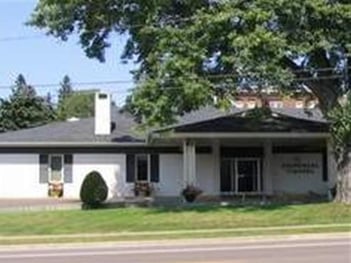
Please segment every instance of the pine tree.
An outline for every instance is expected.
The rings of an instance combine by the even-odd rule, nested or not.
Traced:
[[[26,83],[24,76],[20,74],[15,83],[15,87],[12,89],[12,93],[8,99],[0,99],[0,130],[1,132],[39,126],[50,122],[55,119],[55,114],[51,104],[46,102],[45,98],[38,96],[34,88]]]
[[[73,91],[73,90],[72,86],[71,81],[68,75],[65,75],[61,83],[60,84],[61,87],[58,92],[58,100],[59,104],[63,102],[63,100],[64,100],[71,95],[72,95]]]

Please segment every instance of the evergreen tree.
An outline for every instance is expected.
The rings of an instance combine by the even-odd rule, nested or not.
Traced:
[[[55,119],[55,114],[51,104],[48,104],[43,97],[37,96],[34,88],[26,83],[25,78],[20,74],[17,79],[14,87],[11,94],[8,99],[0,99],[0,130],[1,132],[39,126],[50,122]]]
[[[68,75],[65,75],[60,85],[61,86],[58,92],[58,100],[59,104],[69,96],[72,95],[73,91],[71,81]]]

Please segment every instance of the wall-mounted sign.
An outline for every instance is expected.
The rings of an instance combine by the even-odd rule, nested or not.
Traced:
[[[289,159],[291,160],[285,160],[281,163],[281,167],[283,171],[284,171],[288,174],[297,175],[312,175],[316,173],[318,171],[320,167],[320,163],[315,160],[312,160],[304,159],[298,156],[294,156],[296,157]]]

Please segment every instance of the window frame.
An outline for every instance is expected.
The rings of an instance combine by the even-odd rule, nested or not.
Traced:
[[[151,155],[149,154],[135,154],[134,169],[134,181],[137,182],[151,182]],[[139,180],[138,175],[138,158],[142,156],[142,157],[146,157],[147,165],[147,179],[145,180]]]
[[[48,164],[49,164],[48,170],[49,168],[48,178],[48,182],[51,183],[63,183],[64,181],[64,155],[60,154],[50,154],[49,156],[49,160]],[[61,179],[59,180],[52,180],[52,158],[55,157],[60,157],[61,159]]]

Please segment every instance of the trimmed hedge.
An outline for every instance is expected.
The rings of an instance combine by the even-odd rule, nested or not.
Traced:
[[[107,199],[108,193],[108,188],[102,176],[96,171],[91,171],[85,178],[82,184],[80,192],[80,198],[83,203],[83,208],[96,208],[100,206]]]

